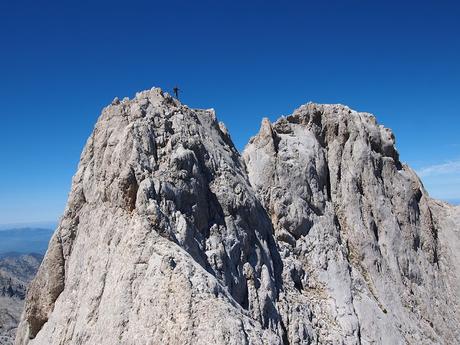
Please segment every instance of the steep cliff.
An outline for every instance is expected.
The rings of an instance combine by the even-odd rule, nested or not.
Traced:
[[[373,117],[338,106],[307,105],[272,125],[265,119],[260,133],[252,139],[241,158],[222,123],[218,123],[213,110],[192,110],[158,89],[137,93],[133,100],[115,100],[102,113],[82,154],[64,215],[51,241],[47,254],[29,290],[15,344],[267,344],[454,343],[459,341],[458,324],[459,281],[458,258],[459,234],[458,209],[431,200],[415,174],[399,161],[391,132],[377,125]]]
[[[272,220],[284,267],[283,283],[292,282],[300,292],[290,301],[292,305],[309,305],[315,320],[313,326],[321,343],[370,343],[387,344],[458,343],[460,339],[458,326],[459,314],[458,306],[460,286],[454,276],[458,277],[458,259],[451,255],[459,241],[458,221],[446,222],[444,212],[458,215],[458,209],[437,203],[430,199],[417,176],[409,167],[400,162],[391,131],[377,124],[373,116],[366,113],[359,113],[340,105],[319,105],[310,103],[297,109],[291,116],[281,118],[272,125],[264,119],[259,134],[250,141],[243,154],[250,180]]]

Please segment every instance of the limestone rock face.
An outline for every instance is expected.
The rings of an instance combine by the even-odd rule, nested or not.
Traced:
[[[459,209],[437,203],[429,198],[420,181],[412,170],[400,162],[391,131],[378,125],[372,115],[353,111],[344,106],[307,104],[272,124],[264,120],[259,134],[251,139],[243,154],[250,181],[272,220],[283,264],[283,286],[294,285],[299,293],[289,300],[290,307],[307,305],[312,314],[312,325],[319,343],[376,344],[452,344],[460,342],[459,323],[459,230]],[[294,334],[289,337],[292,343],[301,343],[301,338]],[[288,312],[283,318],[289,330],[291,317]]]
[[[137,94],[134,100],[115,101],[104,110],[83,152],[64,216],[52,240],[44,261],[29,291],[23,318],[16,340],[17,344],[181,344],[215,343],[244,344],[280,343],[279,332],[280,323],[276,309],[282,264],[273,238],[271,222],[250,186],[239,155],[226,132],[222,131],[213,110],[190,110],[157,88]]]
[[[459,210],[431,200],[415,174],[400,162],[391,132],[377,125],[373,117],[338,106],[307,105],[273,124],[264,119],[260,133],[250,141],[241,159],[223,123],[218,122],[213,110],[192,110],[157,88],[137,94],[133,100],[115,100],[103,111],[83,152],[64,214],[37,275],[30,287],[15,344],[278,344],[455,343],[460,339],[457,327],[459,316]]]

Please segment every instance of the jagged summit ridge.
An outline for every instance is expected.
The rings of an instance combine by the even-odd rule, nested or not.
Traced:
[[[242,156],[236,150],[224,125],[218,122],[214,110],[192,110],[156,87],[136,94],[134,99],[114,100],[102,113],[83,151],[64,215],[52,240],[44,261],[29,291],[15,344],[269,344],[454,343],[460,338],[454,320],[458,320],[458,308],[443,307],[458,304],[458,277],[454,253],[458,240],[457,209],[431,201],[413,170],[400,163],[392,132],[377,124],[373,116],[338,105],[307,104],[272,124],[264,119],[259,134],[251,139]]]
[[[243,154],[251,183],[271,216],[284,265],[284,271],[289,267],[298,272],[297,267],[301,267],[297,285],[308,293],[297,296],[299,305],[310,305],[319,319],[336,321],[340,327],[326,330],[324,336],[329,342],[338,343],[345,338],[351,341],[386,343],[455,343],[459,336],[456,326],[443,320],[458,319],[458,309],[438,307],[458,300],[449,282],[449,270],[455,263],[440,267],[440,252],[449,251],[450,243],[441,243],[439,234],[440,228],[436,208],[413,171],[400,162],[391,131],[377,124],[374,117],[365,113],[358,113],[339,105],[324,105],[308,104],[297,109],[293,115],[281,119],[272,124],[265,120],[258,135],[251,139]],[[453,229],[442,228],[446,234]]]
[[[260,313],[259,307],[271,311],[276,292],[275,279],[276,274],[274,261],[279,260],[271,233],[271,223],[250,187],[237,152],[226,133],[221,130],[213,112],[189,109],[158,89],[140,93],[133,100],[117,102],[104,109],[83,152],[64,216],[53,238],[47,257],[30,289],[24,318],[16,343],[40,343],[79,342],[104,344],[127,343],[135,339],[165,343],[221,342],[229,336],[235,344],[244,343],[243,339],[252,339],[250,343],[261,343],[268,339],[277,339],[270,327],[269,313]],[[248,284],[253,278],[263,283],[262,287]],[[206,310],[208,317],[203,319],[196,310]],[[229,325],[217,326],[224,317]],[[51,268],[57,277],[48,277]],[[251,307],[257,303],[257,311]]]

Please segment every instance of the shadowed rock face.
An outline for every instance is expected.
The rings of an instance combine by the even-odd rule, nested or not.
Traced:
[[[22,320],[17,335],[16,344],[247,344],[406,343],[454,343],[460,338],[456,328],[458,317],[458,300],[458,256],[451,255],[458,246],[458,209],[430,200],[413,171],[400,163],[391,132],[377,125],[373,117],[338,106],[307,105],[272,125],[264,119],[260,133],[250,141],[241,159],[223,125],[218,123],[213,110],[191,110],[157,88],[139,93],[133,100],[116,100],[104,110],[82,154],[64,215],[51,243],[44,261],[29,290]]]

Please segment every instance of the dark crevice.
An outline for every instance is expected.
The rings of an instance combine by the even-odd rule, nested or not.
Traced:
[[[322,122],[322,113],[320,112],[315,112],[312,118],[312,123],[316,125],[317,127],[318,128],[313,128],[313,132],[315,133],[315,137],[316,137],[321,147],[326,148],[327,144],[327,134],[326,136],[327,127],[323,127]]]
[[[333,220],[334,224],[336,227],[338,231],[338,240],[340,246],[342,243],[342,228],[338,218],[336,214],[334,214]]]
[[[376,177],[383,183],[384,183],[383,176],[382,178],[383,167],[383,163],[382,159],[375,159],[377,160],[372,160],[373,165]]]
[[[413,243],[413,250],[417,252],[420,247],[420,238],[419,234],[417,234],[414,236]]]
[[[379,230],[377,226],[377,225],[373,219],[373,215],[371,213],[371,218],[370,227],[374,235],[376,242],[379,242]]]
[[[433,256],[433,264],[436,264],[439,269],[439,262],[438,243],[438,231],[436,227],[435,226],[435,222],[434,222],[431,210],[429,208],[428,213],[429,211],[430,223],[430,227],[431,233],[433,237],[434,241]]]
[[[290,271],[290,275],[295,287],[297,291],[301,292],[303,289],[302,278],[303,278],[305,274],[303,270],[301,269],[300,271],[295,268]]]
[[[272,130],[272,134],[273,142],[275,153],[276,154],[278,154],[279,150],[279,144],[281,140],[281,139],[273,129]]]
[[[248,310],[249,310],[249,294],[247,285],[247,281],[246,283],[246,288],[244,289],[242,297],[240,302],[238,303],[243,309]]]
[[[350,132],[348,131],[346,131],[343,136],[343,138],[342,147],[346,146],[345,145],[348,141],[350,137]],[[346,128],[348,124],[345,120],[345,126]]]
[[[294,280],[294,286],[296,289],[297,290],[300,292],[303,290],[303,286],[301,282],[301,281],[296,280],[295,282]]]
[[[357,334],[358,338],[358,344],[362,344],[361,335],[361,331],[360,327],[361,328],[360,324],[358,324]]]
[[[138,183],[133,169],[131,168],[127,176],[121,180],[120,190],[122,189],[125,206],[129,212],[134,210],[136,206],[137,193],[139,188],[139,184]]]
[[[324,215],[324,210],[317,206],[312,203],[311,200],[305,200],[308,202],[308,206],[313,212],[316,216],[320,216]],[[308,228],[309,229],[313,226],[313,222],[310,220],[307,222],[309,223]]]
[[[339,162],[337,173],[337,178],[336,185],[337,187],[340,183],[341,179],[341,163]]]
[[[328,201],[330,201],[332,200],[331,195],[331,186],[330,171],[328,165],[326,165],[326,181],[327,197]]]
[[[381,144],[380,140],[377,141],[372,138],[373,137],[368,137],[368,138],[370,144],[371,150],[382,155],[383,156],[384,154],[382,150]]]
[[[362,182],[360,178],[359,177],[356,181],[356,185],[358,193],[363,196],[364,194]]]
[[[282,331],[282,341],[283,345],[290,345],[290,344],[286,327],[282,319],[280,317],[280,324]]]
[[[438,255],[437,244],[435,244],[433,256],[433,263],[437,265],[438,269],[439,267],[439,259]]]

